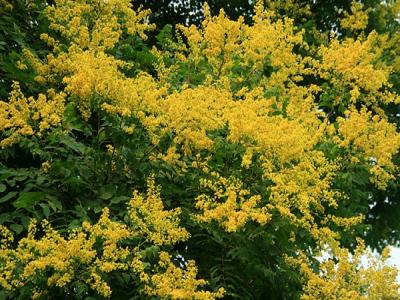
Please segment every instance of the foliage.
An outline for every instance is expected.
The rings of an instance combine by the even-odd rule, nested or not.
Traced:
[[[36,55],[44,56],[48,51],[45,44],[39,37],[40,32],[46,31],[48,21],[42,18],[42,11],[46,5],[46,1],[38,0],[15,0],[11,1],[3,0],[0,3],[0,98],[5,99],[11,90],[12,82],[17,78],[24,83],[24,89],[37,92],[36,85],[33,79],[33,73],[19,68],[18,62],[21,57],[21,50],[24,48],[35,49]]]
[[[165,26],[155,38],[156,46],[151,48],[146,36],[155,28],[148,21],[149,11],[133,9],[128,0],[59,0],[42,8],[36,24],[41,43],[29,48],[22,42],[14,63],[24,75],[11,71],[15,83],[3,82],[2,90],[12,92],[0,104],[0,217],[2,240],[0,251],[0,283],[4,298],[34,298],[197,299],[233,298],[244,299],[316,299],[330,297],[334,299],[377,299],[382,295],[396,299],[400,297],[395,268],[386,265],[387,250],[366,268],[358,260],[367,251],[360,238],[379,249],[400,239],[390,224],[378,220],[390,210],[381,203],[397,205],[400,137],[396,112],[400,101],[396,79],[399,71],[397,26],[385,31],[368,29],[372,20],[385,20],[392,25],[399,8],[395,2],[384,7],[352,3],[337,23],[341,30],[335,35],[298,20],[327,16],[315,14],[313,7],[294,1],[257,2],[253,12],[232,21],[223,11],[214,15],[207,4],[201,9],[204,17],[200,25]],[[319,260],[325,251],[331,254],[326,262]],[[6,56],[14,50],[5,49]]]

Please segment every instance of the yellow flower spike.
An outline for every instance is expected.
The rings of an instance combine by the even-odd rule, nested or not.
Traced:
[[[128,205],[129,216],[134,230],[136,234],[145,236],[156,245],[169,245],[189,239],[189,233],[183,228],[179,226],[179,216],[182,211],[178,208],[167,211],[164,208],[160,193],[160,188],[156,186],[154,177],[149,177],[147,183],[147,191],[145,195],[142,195],[135,191]]]
[[[346,119],[342,118],[338,120],[339,130],[339,135],[335,138],[340,147],[353,149],[359,153],[359,157],[370,163],[371,182],[381,189],[385,189],[390,179],[394,178],[393,174],[396,170],[396,166],[392,163],[392,157],[400,150],[400,136],[396,129],[395,125],[388,122],[386,118],[382,118],[377,115],[374,115],[364,107],[359,111],[354,109],[349,111]]]
[[[354,31],[360,30],[364,30],[367,26],[369,17],[368,14],[371,10],[369,9],[365,10],[363,4],[361,3],[356,1],[352,1],[351,6],[351,13],[345,12],[344,18],[340,19],[340,24],[342,28]]]
[[[106,298],[108,298],[111,296],[111,292],[112,292],[108,284],[101,279],[100,275],[98,275],[94,270],[90,275],[90,279],[86,280],[86,281],[90,286],[93,290],[97,291],[100,295]]]
[[[241,166],[247,169],[251,166],[252,162],[253,154],[253,149],[249,147],[248,147],[245,152],[242,158],[242,161]]]
[[[137,33],[144,39],[146,38],[145,31],[150,30],[155,26],[142,22],[145,17],[149,14],[149,11],[135,11],[131,9],[131,2],[124,0],[119,1],[111,0],[106,2],[98,0],[93,3],[87,3],[87,1],[80,1],[71,5],[69,0],[57,0],[54,6],[47,7],[45,11],[46,16],[51,22],[50,27],[54,30],[59,31],[63,36],[82,49],[88,48],[93,49],[98,49],[102,51],[113,48],[123,32],[119,21],[123,20],[124,28],[129,34],[133,34]],[[90,19],[94,20],[94,25],[90,37],[88,31]],[[117,18],[118,16],[122,19]]]
[[[0,140],[0,147],[4,148],[18,142],[21,137],[26,136],[34,135],[36,134],[40,136],[51,128],[59,125],[63,116],[64,110],[64,102],[65,94],[61,92],[57,93],[51,89],[47,91],[48,96],[41,94],[36,99],[32,97],[26,98],[22,92],[19,83],[14,82],[13,89],[10,94],[8,102],[0,101],[0,131],[8,130],[9,132],[8,136]]]
[[[322,258],[320,265],[320,272],[314,272],[308,265],[307,259],[301,255],[297,258],[287,258],[288,262],[301,266],[301,270],[307,279],[301,299],[306,300],[329,299],[369,300],[392,299],[398,299],[400,286],[396,279],[398,272],[397,268],[387,265],[387,250],[384,251],[380,257],[373,256],[371,252],[366,250],[363,240],[358,240],[358,246],[352,256],[347,249],[341,248],[334,242],[330,247],[330,253],[329,258]]]
[[[181,300],[188,299],[209,300],[222,298],[224,294],[224,289],[220,288],[217,292],[201,291],[197,289],[207,283],[201,279],[196,279],[197,271],[194,261],[188,261],[184,269],[179,267],[174,264],[170,255],[165,252],[161,252],[158,265],[161,270],[156,274],[152,275],[150,279],[150,284],[147,285],[145,289],[147,294],[151,296],[157,296],[163,298],[167,298],[176,300],[181,299]]]
[[[2,225],[0,225],[0,239],[1,243],[0,245],[0,249],[4,249],[8,247],[14,240],[14,238],[11,231],[9,229]]]
[[[224,229],[229,232],[234,232],[240,230],[250,219],[264,226],[270,219],[270,215],[265,208],[258,207],[262,199],[260,195],[254,195],[249,197],[250,191],[242,188],[242,182],[235,178],[231,178],[227,179],[221,176],[216,173],[212,173],[213,179],[201,179],[200,182],[201,187],[209,189],[212,195],[206,193],[199,195],[196,199],[196,207],[201,211],[193,217],[199,222],[209,223],[213,221],[217,222]]]
[[[321,58],[320,62],[314,61],[315,71],[324,79],[328,79],[335,89],[344,93],[343,98],[347,92],[350,94],[352,103],[361,103],[366,105],[375,107],[379,102],[387,104],[397,102],[395,93],[389,91],[391,84],[388,82],[391,71],[391,67],[376,62],[381,55],[381,51],[385,48],[381,41],[382,37],[375,32],[371,32],[365,39],[354,40],[349,38],[342,41],[335,38],[329,45],[320,47],[319,52]],[[334,104],[338,105],[342,98],[338,97]],[[364,91],[361,98],[360,91]]]
[[[87,281],[91,288],[105,297],[109,297],[111,293],[109,286],[101,277],[103,273],[109,273],[116,270],[128,270],[126,259],[130,253],[129,249],[123,248],[118,244],[123,240],[132,236],[132,232],[124,225],[109,220],[109,209],[105,209],[98,222],[93,225],[85,222],[82,227],[70,232],[66,238],[62,237],[47,221],[43,220],[41,226],[44,232],[44,236],[40,238],[35,238],[36,223],[32,221],[27,237],[20,240],[16,249],[5,247],[0,250],[0,258],[8,263],[1,265],[0,284],[5,288],[12,290],[29,281],[43,271],[50,272],[46,282],[49,288],[54,286],[63,287],[90,271]],[[94,246],[100,237],[103,244],[101,252],[97,252]],[[16,273],[18,267],[22,267],[21,273]],[[83,267],[77,267],[77,263]]]

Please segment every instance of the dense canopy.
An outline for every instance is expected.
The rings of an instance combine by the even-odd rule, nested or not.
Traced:
[[[241,1],[198,3],[164,1],[157,8],[152,1],[104,0],[0,1],[0,240],[0,296],[9,299],[46,299],[51,298],[104,299],[400,299],[397,269],[387,264],[389,246],[400,242],[400,200],[399,183],[400,116],[399,1]],[[374,257],[371,248],[382,254]]]

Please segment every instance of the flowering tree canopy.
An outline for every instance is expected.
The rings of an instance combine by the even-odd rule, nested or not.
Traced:
[[[17,22],[23,16],[32,19],[24,28],[32,27],[37,40],[20,30],[21,39],[0,45],[2,63],[0,118],[0,293],[9,299],[48,298],[104,299],[400,299],[396,269],[386,263],[389,255],[387,246],[399,242],[399,182],[400,116],[399,3],[390,1],[368,5],[355,1],[329,29],[305,22],[316,19],[315,8],[300,1],[258,1],[251,12],[235,20],[228,17],[223,10],[214,15],[207,3],[201,8],[203,19],[196,25],[166,26],[155,36],[148,10],[135,8],[128,0],[84,0],[26,1],[23,11],[18,9],[19,2],[0,0],[1,20]],[[372,20],[387,23],[387,30],[371,30]],[[383,253],[378,257],[372,256],[367,245]]]

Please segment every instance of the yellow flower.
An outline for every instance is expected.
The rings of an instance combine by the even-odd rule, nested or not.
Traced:
[[[382,254],[382,256],[377,257],[370,252],[366,250],[363,241],[359,240],[355,253],[352,256],[347,249],[340,248],[335,242],[331,249],[325,249],[331,251],[328,259],[322,259],[319,272],[314,272],[308,265],[304,257],[296,260],[300,264],[302,272],[306,275],[307,281],[301,299],[306,300],[329,299],[369,300],[392,299],[398,299],[400,286],[396,279],[398,272],[395,267],[387,266],[387,248]],[[363,256],[366,262],[361,261]]]
[[[231,178],[227,179],[216,173],[212,173],[213,179],[201,179],[200,183],[201,187],[211,190],[211,196],[205,193],[200,195],[196,198],[196,207],[202,212],[193,216],[200,222],[210,222],[215,221],[228,232],[233,232],[243,228],[248,221],[252,220],[262,225],[266,224],[271,218],[265,207],[258,207],[262,199],[259,195],[250,196],[250,191],[242,188],[242,182],[235,178]]]
[[[361,3],[356,1],[352,1],[351,8],[351,13],[345,12],[345,17],[340,20],[340,24],[343,28],[355,31],[358,30],[363,30],[367,27],[370,9],[366,10],[364,10],[364,5]]]
[[[48,161],[44,161],[46,162],[43,162],[41,166],[41,170],[46,173],[51,169],[51,163]]]
[[[47,90],[47,96],[41,93],[36,99],[32,97],[26,98],[21,91],[19,83],[14,82],[13,89],[10,94],[8,102],[0,101],[0,132],[7,130],[8,132],[4,139],[0,139],[0,147],[5,148],[19,141],[20,138],[24,136],[28,136],[36,134],[40,136],[52,127],[59,125],[63,116],[64,108],[65,95],[63,92],[57,93],[52,89]]]
[[[146,293],[151,296],[157,296],[163,298],[178,300],[190,299],[209,300],[220,298],[222,298],[224,294],[224,289],[220,288],[218,291],[213,293],[208,291],[199,291],[198,288],[206,284],[206,281],[200,279],[196,279],[197,271],[194,261],[188,261],[184,270],[173,263],[169,254],[161,251],[159,263],[160,272],[150,277],[152,283],[146,286]]]
[[[144,236],[157,245],[174,244],[179,241],[183,241],[189,239],[189,233],[183,228],[179,227],[179,216],[182,211],[178,208],[168,211],[164,210],[164,205],[160,193],[160,188],[156,186],[154,177],[149,177],[147,183],[147,191],[146,195],[140,195],[136,190],[133,194],[128,206],[129,216],[136,234]]]

